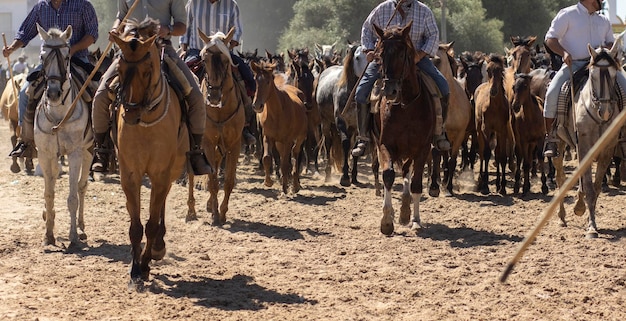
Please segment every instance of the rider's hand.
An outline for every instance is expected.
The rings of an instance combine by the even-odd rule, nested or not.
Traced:
[[[108,40],[112,42],[114,42],[114,39],[112,35],[120,36],[120,33],[117,28],[114,28],[109,31],[109,35]]]
[[[231,50],[239,45],[239,42],[235,40],[231,40],[229,44],[229,49]]]
[[[372,50],[368,50],[370,51],[367,51],[366,55],[366,59],[368,63],[374,60],[375,56],[374,51]]]
[[[571,66],[573,60],[572,59],[571,55],[566,51],[564,52],[563,61],[566,65]]]
[[[9,57],[10,55],[14,50],[15,49],[11,46],[8,47],[4,46],[2,50],[2,53],[4,57]]]

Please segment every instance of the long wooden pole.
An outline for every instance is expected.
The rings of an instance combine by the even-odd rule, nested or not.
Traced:
[[[515,265],[521,258],[526,250],[535,239],[539,232],[554,213],[556,208],[564,199],[568,191],[572,189],[577,181],[585,171],[589,169],[595,159],[605,148],[610,141],[615,138],[626,121],[626,108],[620,112],[615,120],[611,123],[609,127],[594,145],[588,153],[579,164],[578,168],[573,172],[570,178],[565,181],[564,185],[559,187],[558,193],[554,195],[548,206],[543,212],[543,216],[531,232],[525,239],[509,263],[499,279],[500,282],[505,282]]]
[[[72,103],[64,117],[56,126],[52,127],[52,132],[56,132],[71,116],[79,100],[82,96],[91,81],[100,67],[108,53],[111,49],[113,42],[109,40],[108,44],[102,55],[99,59],[94,68],[88,77],[85,81],[79,92]],[[121,25],[122,27],[124,22],[131,14],[137,6],[141,0],[135,0],[134,2],[127,12],[124,18],[118,26],[118,31]]]
[[[16,101],[19,99],[18,94],[18,92],[16,84],[14,80],[14,77],[11,64],[10,57],[8,56],[5,58],[7,59],[8,67],[10,78],[11,84],[13,88]],[[4,43],[4,47],[8,47],[7,44],[6,37],[5,33],[2,33],[3,43]]]

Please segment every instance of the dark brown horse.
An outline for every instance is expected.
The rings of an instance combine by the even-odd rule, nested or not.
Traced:
[[[381,232],[386,235],[393,233],[394,225],[392,199],[391,194],[395,177],[394,165],[401,164],[404,186],[399,224],[408,224],[411,212],[410,203],[414,203],[412,222],[412,229],[421,228],[419,213],[419,204],[422,192],[422,178],[425,165],[430,153],[435,120],[433,99],[423,81],[422,76],[417,75],[415,65],[415,50],[410,38],[412,21],[403,27],[394,27],[384,30],[375,25],[375,30],[379,40],[376,51],[381,63],[381,79],[383,79],[382,97],[380,105],[380,117],[381,125],[378,146],[379,159],[383,177],[384,192],[383,215],[381,222]],[[411,168],[413,172],[409,179]]]
[[[274,69],[277,65],[261,61],[260,63],[251,64],[257,83],[257,87],[254,98],[253,106],[263,130],[263,145],[264,153],[262,161],[265,172],[265,185],[269,187],[274,184],[270,176],[270,168],[272,164],[272,151],[276,148],[280,158],[280,169],[282,176],[282,190],[286,195],[288,191],[288,181],[291,175],[293,179],[293,192],[297,193],[300,189],[299,173],[302,146],[307,134],[307,120],[305,107],[301,97],[302,93],[296,87],[286,84],[276,85],[284,82],[281,76],[275,79]],[[296,159],[296,165],[292,166],[291,158]]]
[[[532,76],[528,74],[517,74],[513,89],[514,94],[513,96],[512,109],[514,117],[513,125],[513,129],[515,136],[515,152],[517,160],[517,167],[515,175],[514,193],[518,193],[520,188],[522,169],[524,178],[522,190],[522,195],[527,194],[530,190],[530,173],[538,148],[542,147],[546,131],[543,119],[543,103],[541,99],[531,93],[531,84]],[[542,193],[546,194],[548,190],[544,168],[544,164],[543,157],[539,157],[539,167],[541,171]]]
[[[496,182],[496,188],[500,194],[506,195],[506,181],[505,168],[512,156],[515,143],[511,122],[510,104],[504,89],[504,58],[497,55],[491,55],[487,67],[489,81],[480,85],[475,91],[475,120],[478,137],[478,150],[480,157],[480,171],[478,185],[478,190],[484,194],[489,194],[488,182],[489,172],[489,161],[491,157],[491,151],[495,149],[495,158],[497,171]]]
[[[223,199],[219,208],[218,195],[220,183],[217,172],[208,174],[208,187],[210,195],[206,205],[207,211],[212,213],[213,225],[221,225],[225,223],[229,200],[230,196],[235,185],[236,169],[241,147],[242,132],[245,122],[245,113],[240,90],[236,86],[231,68],[234,64],[230,56],[227,45],[233,37],[235,29],[231,28],[227,36],[220,32],[209,37],[199,30],[199,35],[205,44],[200,53],[206,71],[201,81],[201,89],[207,106],[206,113],[206,123],[204,135],[204,147],[209,163],[215,168],[221,168],[222,159],[224,160],[223,175],[224,192]]]
[[[139,287],[149,276],[149,261],[162,259],[166,251],[164,236],[166,231],[165,224],[165,203],[172,184],[182,174],[186,164],[186,153],[189,149],[189,138],[188,131],[183,119],[181,107],[174,91],[168,84],[166,76],[161,70],[160,51],[156,44],[158,22],[148,19],[138,24],[130,21],[123,36],[111,35],[121,51],[118,68],[120,86],[119,91],[120,107],[117,113],[117,138],[119,169],[121,185],[126,197],[126,206],[130,216],[130,227],[129,231],[132,258],[130,274],[132,285]],[[149,218],[145,226],[146,243],[142,250],[142,241],[144,230],[141,220],[141,188],[144,175],[149,178],[151,187],[150,192]],[[189,171],[189,210],[193,212],[193,174]]]

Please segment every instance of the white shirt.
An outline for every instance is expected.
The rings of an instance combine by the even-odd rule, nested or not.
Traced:
[[[611,24],[608,18],[595,12],[591,13],[579,2],[577,5],[570,6],[561,10],[553,20],[549,29],[544,39],[554,38],[558,40],[560,44],[571,56],[575,60],[585,59],[589,57],[587,46],[588,43],[594,48],[614,42],[614,38]]]

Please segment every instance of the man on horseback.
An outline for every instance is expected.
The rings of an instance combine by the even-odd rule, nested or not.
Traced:
[[[358,116],[359,120],[357,125],[359,133],[357,145],[352,151],[352,156],[363,156],[369,140],[368,134],[370,130],[371,115],[366,106],[372,89],[376,81],[380,76],[378,63],[374,61],[374,53],[377,37],[373,28],[374,24],[383,28],[393,25],[405,25],[410,21],[414,21],[410,35],[417,52],[416,64],[418,68],[430,76],[434,81],[439,89],[441,96],[441,104],[435,103],[436,120],[434,140],[433,144],[439,151],[446,151],[450,149],[450,144],[446,137],[443,124],[446,115],[449,96],[449,89],[446,79],[427,56],[435,57],[439,42],[438,28],[432,11],[422,2],[415,0],[387,0],[375,7],[362,26],[361,43],[366,49],[369,64],[356,88],[355,99],[359,106]]]
[[[210,36],[217,32],[221,32],[225,34],[233,27],[235,28],[235,33],[229,45],[231,59],[237,66],[238,73],[234,73],[235,78],[239,87],[245,108],[246,114],[246,124],[243,131],[243,137],[247,146],[256,143],[255,137],[250,133],[249,126],[250,121],[253,121],[255,114],[252,108],[252,98],[256,89],[256,83],[250,67],[244,62],[242,58],[232,52],[232,49],[239,46],[243,30],[240,19],[238,3],[234,0],[189,0],[187,7],[187,29],[185,34],[181,38],[182,55],[189,66],[190,65],[201,63],[200,52],[203,46],[203,42],[198,35],[198,29]]]
[[[578,4],[567,7],[561,10],[553,20],[545,38],[545,45],[551,50],[562,57],[564,63],[552,80],[547,90],[544,109],[544,115],[546,131],[546,136],[544,152],[544,157],[556,157],[558,140],[554,120],[557,114],[557,105],[562,85],[569,79],[573,73],[585,67],[589,62],[588,44],[595,48],[602,46],[610,48],[615,40],[610,22],[608,18],[597,13],[602,7],[603,0],[580,0]],[[615,80],[622,88],[626,90],[626,78],[623,72],[618,72]]]
[[[39,0],[27,16],[20,27],[11,45],[3,48],[3,55],[8,58],[15,50],[26,46],[38,33],[36,25],[39,24],[43,29],[47,30],[53,27],[64,29],[71,24],[74,31],[69,41],[72,64],[78,65],[90,73],[93,67],[88,60],[88,47],[98,39],[98,24],[94,6],[87,0]],[[19,94],[18,108],[19,124],[23,127],[20,141],[11,152],[9,156],[21,157],[34,146],[34,116],[36,107],[43,92],[42,80],[41,63],[34,70],[23,84]]]
[[[181,85],[184,97],[187,104],[187,121],[192,138],[189,155],[189,160],[195,175],[209,174],[212,170],[205,157],[202,147],[202,142],[206,118],[205,104],[197,83],[192,73],[176,52],[171,43],[171,37],[184,34],[186,26],[185,0],[142,0],[142,5],[132,12],[129,19],[143,20],[146,16],[161,21],[158,35],[163,46],[163,62],[167,64],[171,79],[176,79]],[[96,172],[106,172],[111,151],[103,148],[106,136],[110,133],[111,113],[110,109],[116,95],[115,88],[111,88],[113,81],[116,77],[119,58],[117,58],[105,73],[94,98],[92,114],[95,146],[92,170]],[[119,0],[117,18],[110,33],[118,33],[118,28],[134,1]]]

